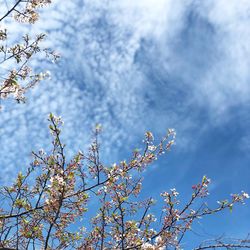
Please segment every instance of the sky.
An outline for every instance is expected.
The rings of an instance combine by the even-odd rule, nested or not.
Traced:
[[[41,13],[41,19],[31,31],[48,33],[46,44],[61,53],[61,60],[56,64],[45,62],[33,62],[37,69],[47,69],[51,71],[51,79],[43,82],[29,93],[27,103],[20,105],[8,102],[0,114],[0,153],[1,181],[5,183],[10,181],[15,173],[26,168],[31,160],[31,151],[42,148],[49,149],[50,145],[47,118],[50,112],[61,115],[64,121],[63,135],[69,157],[80,149],[85,149],[90,139],[91,130],[96,123],[103,124],[102,147],[102,160],[109,164],[128,158],[133,149],[141,146],[144,133],[150,129],[159,140],[165,133],[168,128],[175,128],[177,136],[175,145],[170,152],[147,170],[145,174],[144,194],[158,194],[164,190],[175,187],[180,191],[184,200],[191,194],[191,186],[199,181],[205,174],[212,179],[211,194],[211,204],[241,190],[250,192],[250,82],[249,68],[250,64],[250,0],[206,0],[202,1],[188,0],[91,0],[61,1],[57,0]],[[228,236],[242,237],[250,232],[250,226],[247,220],[250,215],[249,205],[236,208],[232,215],[228,213],[201,221],[192,237],[199,241],[213,235],[220,235],[224,233]],[[25,26],[14,34],[26,31],[31,28]]]

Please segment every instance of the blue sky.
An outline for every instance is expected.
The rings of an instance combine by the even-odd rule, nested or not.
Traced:
[[[118,0],[114,1],[108,0],[64,1],[55,1],[48,12],[44,11],[41,15],[41,20],[34,29],[34,32],[40,31],[48,33],[47,44],[59,51],[63,55],[58,65],[33,62],[36,67],[51,70],[52,79],[42,83],[30,93],[26,105],[6,104],[0,120],[0,135],[1,145],[0,156],[3,182],[8,182],[19,169],[25,169],[30,159],[30,152],[35,149],[48,148],[50,141],[47,128],[47,115],[51,112],[61,115],[65,122],[63,135],[68,148],[69,155],[86,146],[89,140],[91,129],[96,122],[103,124],[103,160],[109,164],[128,157],[131,150],[140,145],[144,132],[150,129],[159,139],[168,128],[175,128],[177,132],[176,144],[170,153],[161,159],[145,173],[145,193],[158,193],[169,188],[176,187],[185,199],[189,193],[189,187],[200,180],[205,173],[212,179],[211,202],[243,190],[250,192],[250,129],[250,75],[249,71],[250,59],[250,2],[246,0],[206,0],[202,1],[182,0]],[[220,217],[202,221],[197,231],[209,234],[246,235],[250,230],[248,219],[250,215],[250,207],[244,206],[232,214],[226,213]]]

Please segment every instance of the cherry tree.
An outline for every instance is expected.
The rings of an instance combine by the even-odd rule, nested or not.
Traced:
[[[16,39],[12,39],[15,30],[9,28],[10,19],[14,19],[18,24],[34,24],[39,18],[39,9],[46,6],[51,3],[51,0],[15,0],[7,1],[1,0],[0,3],[0,66],[1,77],[0,84],[0,100],[13,96],[19,103],[25,101],[25,92],[50,74],[46,72],[35,73],[31,65],[31,61],[35,55],[43,53],[44,55],[52,60],[56,60],[58,56],[56,53],[47,48],[41,47],[41,43],[45,38],[45,34],[39,34],[34,37],[28,34],[23,34]]]
[[[24,249],[158,249],[182,249],[182,240],[191,230],[194,223],[204,216],[211,216],[227,209],[231,210],[237,204],[243,204],[249,196],[247,193],[232,194],[230,198],[220,201],[209,207],[206,201],[210,180],[205,175],[199,183],[192,186],[189,201],[185,203],[180,201],[178,190],[172,189],[161,193],[162,201],[159,215],[151,213],[151,208],[157,205],[153,197],[143,200],[140,197],[142,186],[142,172],[166,152],[170,150],[174,143],[175,133],[174,129],[169,129],[164,137],[157,144],[151,132],[145,132],[144,146],[142,150],[134,150],[128,160],[108,166],[103,163],[101,158],[99,136],[102,127],[98,124],[94,130],[92,143],[86,153],[79,151],[71,160],[67,159],[66,147],[61,138],[61,130],[62,122],[61,118],[50,114],[49,119],[49,127],[52,137],[52,150],[47,153],[42,150],[33,153],[33,161],[25,174],[19,173],[13,185],[1,187],[0,234],[0,244],[1,248]],[[227,249],[250,248],[250,240],[247,238],[243,240],[228,240],[219,238],[212,241],[204,242],[195,249],[209,249],[222,248]]]
[[[227,209],[231,210],[236,205],[244,204],[249,195],[244,192],[233,194],[227,199],[216,202],[210,206],[207,202],[210,179],[205,175],[199,183],[191,186],[190,197],[187,202],[181,201],[177,190],[173,189],[160,193],[161,201],[157,202],[153,196],[143,201],[141,194],[143,179],[143,172],[159,158],[171,149],[175,139],[175,133],[174,129],[169,129],[166,134],[159,142],[155,142],[152,132],[146,132],[142,150],[135,149],[127,160],[110,165],[105,164],[101,158],[100,125],[96,126],[93,133],[93,139],[87,152],[78,151],[70,160],[67,156],[67,149],[61,138],[62,118],[49,114],[49,128],[52,138],[52,147],[50,153],[43,150],[33,153],[32,163],[25,173],[20,172],[12,185],[1,187],[0,192],[1,205],[0,210],[0,249],[84,249],[88,250],[97,249],[143,249],[147,250],[182,249],[185,236],[191,231],[193,226],[200,218],[220,213]],[[39,9],[50,4],[50,0],[15,0],[8,1],[0,0],[0,62],[1,68],[0,99],[12,97],[19,102],[25,101],[25,92],[49,74],[45,73],[35,73],[31,64],[31,59],[43,53],[54,61],[59,56],[47,48],[42,48],[41,44],[45,37],[44,33],[33,37],[25,33],[17,42],[11,40],[11,29],[7,28],[10,17],[20,24],[34,24],[39,18]],[[220,238],[203,242],[195,248],[196,250],[207,249],[225,249],[250,248],[250,240],[247,236],[245,239],[230,239]],[[157,207],[159,213],[155,214],[151,211],[153,207]]]

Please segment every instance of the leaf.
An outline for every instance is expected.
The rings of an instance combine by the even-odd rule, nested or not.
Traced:
[[[231,204],[229,207],[230,212],[232,213],[233,209],[233,205]]]

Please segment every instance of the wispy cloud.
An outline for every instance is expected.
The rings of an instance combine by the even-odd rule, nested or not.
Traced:
[[[243,109],[249,100],[250,92],[248,67],[250,58],[249,15],[250,1],[214,1],[148,0],[134,1],[130,0],[108,1],[66,1],[63,5],[58,1],[51,7],[49,17],[45,10],[38,29],[49,33],[49,43],[62,53],[62,60],[58,66],[45,66],[51,69],[53,77],[51,81],[43,84],[32,92],[25,106],[8,106],[1,116],[1,148],[0,156],[3,160],[0,165],[7,171],[13,171],[17,163],[22,168],[31,150],[48,145],[46,122],[47,114],[51,111],[62,115],[65,121],[64,137],[71,153],[86,144],[91,127],[97,122],[103,123],[105,131],[104,138],[105,160],[113,159],[127,148],[131,148],[134,141],[138,142],[144,131],[149,129],[162,135],[167,127],[175,127],[179,135],[178,145],[189,146],[195,132],[196,138],[213,123],[219,124],[230,118],[230,108],[237,106]],[[24,162],[23,155],[27,156]]]

